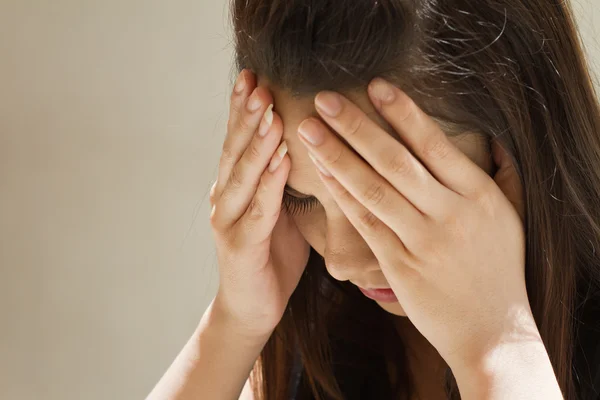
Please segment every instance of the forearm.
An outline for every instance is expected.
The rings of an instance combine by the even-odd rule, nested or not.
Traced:
[[[258,338],[250,337],[236,331],[234,327],[229,324],[225,315],[218,308],[213,301],[204,315],[198,327],[178,356],[146,400],[190,400],[194,399],[219,400],[237,400],[257,358],[269,337]]]
[[[484,357],[478,365],[460,367],[453,371],[463,399],[492,400],[508,399],[515,400],[523,399],[530,400],[562,400],[563,398],[549,358],[543,343],[538,338],[520,343],[507,343],[499,346]]]

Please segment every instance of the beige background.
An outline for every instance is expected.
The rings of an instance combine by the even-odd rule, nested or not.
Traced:
[[[155,0],[53,1],[0,0],[0,398],[20,400],[143,399],[195,328],[216,287],[217,275],[212,239],[208,224],[207,193],[215,173],[226,122],[232,58],[226,0]],[[594,24],[600,22],[597,0],[579,0],[577,6],[594,65],[600,61],[600,47],[594,40]]]

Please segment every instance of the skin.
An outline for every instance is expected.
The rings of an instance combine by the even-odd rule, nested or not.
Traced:
[[[390,288],[375,256],[369,246],[345,215],[322,182],[306,148],[297,135],[299,125],[308,118],[313,117],[321,119],[311,98],[298,99],[292,97],[290,93],[270,84],[263,79],[259,79],[258,84],[267,87],[273,96],[273,103],[283,122],[283,138],[286,142],[292,163],[287,185],[294,190],[289,192],[296,197],[315,196],[321,204],[313,207],[310,212],[294,216],[294,220],[305,239],[325,260],[328,272],[335,278],[341,281],[349,281],[363,288]],[[420,397],[430,399],[445,399],[443,386],[446,364],[435,349],[408,320],[398,322],[397,327],[405,342],[410,348],[410,366],[415,382],[415,391]],[[451,142],[478,166],[489,174],[493,172],[494,166],[487,139],[481,135],[473,132],[451,132]],[[377,111],[366,92],[354,92],[346,94],[369,118],[390,135],[395,136],[394,130]],[[384,310],[397,316],[406,317],[406,313],[399,302],[391,303],[376,302]]]
[[[427,362],[440,357],[453,370],[463,399],[562,399],[553,369],[530,310],[524,279],[524,245],[522,191],[509,157],[492,141],[492,157],[498,169],[491,178],[488,171],[489,157],[477,144],[469,151],[463,143],[478,141],[471,134],[456,143],[400,90],[377,78],[369,86],[368,97],[377,114],[360,95],[353,99],[334,93],[320,92],[313,101],[319,117],[304,119],[313,109],[288,99],[279,91],[279,112],[270,113],[268,106],[276,101],[264,83],[257,88],[254,74],[243,70],[232,96],[230,117],[217,180],[211,190],[211,223],[216,243],[220,277],[218,293],[203,316],[198,328],[147,399],[222,399],[251,398],[246,381],[261,350],[278,323],[306,264],[310,244],[323,253],[332,276],[366,286],[388,284],[401,305],[391,311],[409,318],[400,318],[399,330],[408,337],[416,360],[411,365],[414,375],[433,378]],[[316,223],[319,219],[295,219],[280,209],[285,182],[321,200],[323,225]],[[420,394],[426,398],[442,397],[431,380],[429,386],[417,384]],[[340,258],[350,250],[360,258],[356,264],[349,258]],[[314,160],[306,161],[308,151]]]
[[[268,84],[264,79],[259,79],[258,84],[267,87],[272,94],[275,107],[283,122],[283,139],[287,143],[289,155],[292,161],[292,165],[287,183],[293,190],[292,195],[313,196],[321,202],[308,213],[294,216],[294,220],[305,239],[325,260],[328,272],[337,280],[351,282],[362,288],[390,288],[375,256],[367,244],[342,211],[320,179],[317,171],[297,133],[299,125],[309,117],[319,117],[312,98],[299,99],[293,98],[290,93]],[[463,132],[450,138],[451,142],[477,165],[489,174],[493,171],[493,162],[487,141],[482,135],[471,132]],[[369,118],[390,135],[394,135],[393,129],[376,110],[366,92],[346,94]],[[377,303],[386,311],[399,316],[407,316],[400,303]]]
[[[451,141],[437,123],[429,117],[402,91],[381,79],[375,79],[368,87],[369,98],[377,110],[395,130],[401,140],[397,140],[371,119],[349,98],[333,92],[320,92],[314,100],[321,119],[308,118],[297,129],[303,145],[309,150],[322,182],[343,213],[372,250],[383,273],[411,322],[438,351],[454,372],[462,392],[467,393],[461,369],[487,373],[497,361],[499,349],[530,346],[542,353],[543,345],[528,302],[524,277],[524,236],[522,216],[502,188],[503,179],[495,181]],[[507,161],[507,157],[494,142],[492,146],[499,166],[498,176],[513,175],[512,188],[517,185],[515,170]],[[546,373],[554,378],[548,382],[546,395],[555,399],[560,394],[546,356]],[[521,399],[529,389],[494,389],[503,395]],[[489,395],[489,388],[472,390],[479,395]]]

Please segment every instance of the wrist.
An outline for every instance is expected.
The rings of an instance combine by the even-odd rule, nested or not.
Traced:
[[[211,303],[203,317],[203,324],[210,327],[211,330],[223,337],[228,337],[249,345],[256,344],[260,344],[264,345],[271,335],[274,329],[258,329],[251,325],[251,321],[245,322],[234,316],[225,305],[218,294]]]
[[[486,324],[487,328],[474,330],[473,334],[465,337],[459,351],[455,351],[445,357],[446,361],[452,370],[476,371],[480,372],[493,371],[504,358],[520,355],[519,349],[526,348],[541,350],[546,353],[536,322],[530,310],[519,311],[515,311],[508,316]]]
[[[462,398],[467,399],[499,399],[503,398],[524,399],[562,399],[562,395],[559,387],[548,355],[542,340],[537,335],[514,342],[506,342],[489,349],[478,359],[455,367],[451,367],[460,389]]]

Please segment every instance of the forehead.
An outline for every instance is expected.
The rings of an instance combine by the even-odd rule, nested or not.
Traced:
[[[289,91],[268,85],[264,85],[269,89],[273,97],[274,111],[282,118],[284,132],[283,139],[287,141],[290,149],[295,148],[296,143],[301,144],[296,136],[298,126],[305,120],[312,117],[317,119],[326,125],[325,121],[322,119],[316,110],[314,103],[315,96],[296,97]],[[376,110],[370,100],[366,90],[363,91],[339,92],[351,101],[369,118],[375,122],[384,130],[398,139],[398,135],[387,122]]]
[[[304,120],[311,117],[321,120],[314,105],[314,96],[295,97],[291,92],[265,83],[265,87],[269,89],[273,97],[274,109],[282,119],[284,123],[284,134],[288,132],[289,128],[293,127],[294,133],[299,124]],[[348,92],[340,92],[355,104],[374,121],[391,133],[394,132],[387,122],[377,113],[368,96],[366,90],[362,91],[356,91]],[[261,84],[259,78],[259,85]]]
[[[283,139],[288,143],[288,151],[292,164],[288,180],[288,185],[302,193],[314,195],[321,191],[322,184],[308,155],[306,148],[298,138],[297,133],[298,126],[306,119],[312,117],[319,119],[324,123],[316,111],[314,104],[314,96],[294,97],[290,91],[283,90],[259,78],[258,84],[268,89],[273,97],[274,111],[281,117],[283,124]],[[457,147],[483,168],[490,169],[490,161],[487,155],[486,139],[480,134],[465,130],[463,126],[433,117],[430,117],[438,123],[440,127],[451,139]],[[366,90],[367,89],[341,93],[351,101],[364,113],[387,133],[398,140],[402,141],[394,130],[389,124],[376,110],[371,102]]]
[[[319,177],[314,170],[314,166],[308,155],[306,148],[297,137],[297,128],[305,119],[313,117],[323,122],[316,110],[314,104],[314,96],[296,97],[289,91],[270,85],[266,81],[259,79],[258,85],[268,88],[273,97],[274,111],[281,117],[283,124],[283,139],[287,142],[289,154],[292,164],[288,180],[288,185],[302,193],[313,195],[320,190],[321,184]],[[392,128],[377,112],[371,102],[366,91],[361,92],[357,91],[341,93],[359,107],[367,116],[392,135],[396,135]]]

